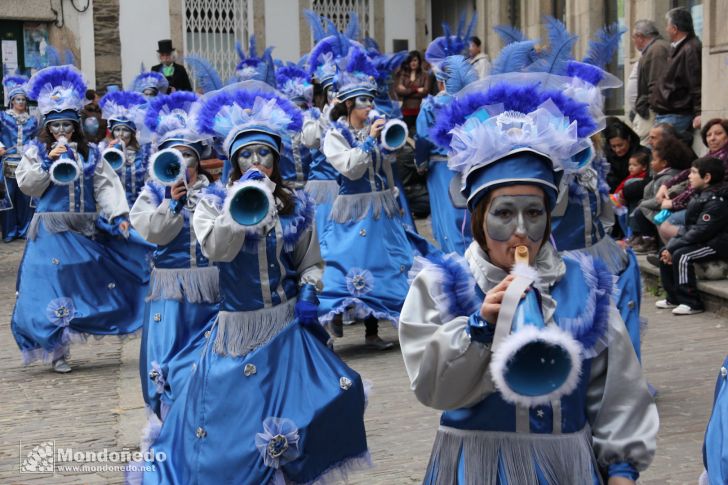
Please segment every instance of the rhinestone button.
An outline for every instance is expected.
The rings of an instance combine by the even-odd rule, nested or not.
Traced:
[[[256,374],[257,370],[256,366],[253,364],[249,363],[245,365],[244,370],[244,375],[247,377]]]
[[[149,374],[149,378],[153,380],[155,380],[159,377],[160,373],[156,370],[152,370]]]
[[[204,337],[207,339],[209,339],[211,334],[211,330],[210,332],[209,330],[204,333]]]
[[[367,232],[366,231],[365,229],[361,229],[359,233],[361,237],[366,237]]]
[[[116,286],[114,282],[112,282],[107,285],[107,287],[110,289],[114,289]]]
[[[628,303],[628,309],[632,310],[634,309],[636,305],[634,300],[630,300]]]
[[[161,320],[161,314],[159,313],[155,313],[153,317],[153,320],[156,322],[160,322]]]
[[[205,437],[207,433],[202,427],[198,427],[195,434],[196,434],[196,437],[201,439]]]
[[[344,390],[348,390],[350,389],[352,385],[352,381],[346,377],[341,377],[339,381],[340,388]]]
[[[405,272],[405,268],[406,269],[404,265],[400,265],[400,272]]]
[[[52,262],[53,265],[58,265],[60,264],[60,260],[57,258],[52,258],[51,262]]]
[[[544,411],[542,409],[538,409],[536,412],[537,417],[539,418],[543,418],[544,416]]]
[[[728,369],[725,368],[727,367],[721,367],[720,372],[722,377],[724,377],[728,376]]]

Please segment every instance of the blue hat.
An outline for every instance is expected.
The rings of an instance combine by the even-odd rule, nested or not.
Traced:
[[[80,122],[80,117],[78,112],[74,110],[64,110],[62,111],[52,111],[45,115],[44,120],[44,125],[50,123],[48,122],[63,120],[78,122]]]
[[[7,99],[10,103],[15,96],[20,95],[27,96],[27,84],[29,79],[25,76],[15,75],[8,75],[3,78],[2,82],[6,93]]]
[[[376,68],[370,60],[362,47],[354,45],[350,48],[349,53],[346,58],[342,59],[339,63],[341,67],[337,75],[337,83],[338,87],[337,98],[341,101],[345,101],[360,96],[366,96],[374,98],[377,92],[377,85],[375,79],[378,73]]]
[[[144,110],[147,102],[145,98],[137,92],[129,91],[112,91],[103,96],[99,102],[99,105],[102,111],[102,117],[109,121],[109,128],[112,130],[116,127],[121,125],[129,127],[132,131],[136,131],[138,123],[142,122],[144,115]]]
[[[266,127],[260,127],[260,131],[256,131],[255,128],[249,127],[239,133],[234,139],[229,149],[230,159],[234,160],[239,150],[246,146],[254,144],[262,144],[267,146],[276,153],[277,156],[280,156],[282,141],[279,135],[270,132],[270,130],[266,131]]]
[[[156,135],[159,150],[179,145],[187,146],[195,151],[200,159],[204,158],[209,148],[209,136],[201,134],[194,128],[191,114],[199,98],[194,92],[186,91],[177,91],[171,94],[155,97],[147,106],[144,121],[145,128]]]

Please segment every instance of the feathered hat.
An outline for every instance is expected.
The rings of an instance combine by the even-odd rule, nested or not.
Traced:
[[[372,63],[363,48],[357,45],[352,45],[349,50],[347,57],[339,61],[338,66],[339,67],[335,81],[338,88],[337,96],[340,101],[345,101],[360,96],[364,96],[375,97],[377,90],[377,85],[375,79],[378,73],[376,68]]]
[[[300,130],[302,125],[302,115],[300,109],[280,93],[265,83],[259,81],[251,80],[228,86],[220,90],[204,95],[194,113],[196,120],[196,128],[199,133],[215,137],[229,160],[234,160],[237,153],[242,147],[255,143],[267,145],[278,154],[280,154],[283,136]]]
[[[18,95],[27,96],[27,84],[29,80],[28,76],[16,75],[7,75],[2,80],[8,103],[12,102],[13,97]]]
[[[258,58],[255,35],[251,35],[249,41],[248,53],[246,54],[239,42],[236,42],[236,50],[240,59],[236,67],[235,77],[232,82],[238,82],[252,80],[264,82],[275,88],[276,87],[275,70],[275,65],[271,53],[274,47],[267,47],[264,51],[262,56]]]
[[[133,82],[133,90],[146,96],[150,95],[152,96],[156,96],[160,94],[166,94],[169,87],[169,84],[167,80],[161,73],[154,71],[150,71],[146,72],[142,71],[139,75],[137,75]],[[154,93],[149,93],[150,90]]]
[[[157,135],[157,142],[159,150],[182,144],[196,151],[199,159],[203,159],[209,146],[209,137],[200,134],[196,129],[191,113],[199,98],[195,93],[187,91],[178,91],[168,95],[158,96],[149,102],[144,120],[145,127]]]
[[[349,12],[349,21],[344,32],[340,33],[332,21],[328,18],[319,16],[310,10],[303,11],[311,27],[313,37],[316,44],[308,57],[308,74],[318,82],[324,89],[334,85],[338,68],[336,63],[348,55],[350,48],[354,45],[364,48],[358,41],[360,35],[358,15],[354,12]],[[322,26],[322,20],[327,26],[325,32]]]
[[[76,67],[69,65],[46,67],[33,75],[28,82],[28,97],[37,101],[39,110],[45,118],[45,123],[56,120],[68,120],[79,122],[79,112],[83,109],[87,86],[82,73]]]
[[[460,17],[458,24],[456,33],[452,34],[449,24],[445,23],[442,24],[444,35],[436,38],[430,43],[425,52],[425,58],[433,67],[436,74],[439,69],[439,65],[445,58],[455,55],[463,55],[468,47],[470,38],[477,22],[477,14],[474,15],[467,27],[465,26],[467,17],[467,13],[463,12]]]
[[[473,66],[467,60],[464,56],[460,55],[446,57],[440,64],[437,76],[439,80],[445,84],[445,91],[449,94],[454,95],[469,84],[478,80],[478,75]]]
[[[120,125],[129,127],[132,131],[137,131],[137,125],[141,123],[144,117],[144,111],[147,100],[140,93],[132,91],[114,91],[108,93],[101,98],[99,105],[102,111],[102,117],[108,121],[111,130]]]
[[[289,63],[276,69],[276,82],[279,90],[290,99],[293,103],[309,105],[312,101],[313,97],[313,87],[305,70],[298,64]]]

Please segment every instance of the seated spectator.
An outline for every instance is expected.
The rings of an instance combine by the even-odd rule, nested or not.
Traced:
[[[617,186],[629,175],[628,168],[628,162],[630,158],[634,153],[643,148],[640,144],[639,136],[622,121],[616,118],[610,118],[604,131],[604,138],[606,141],[606,147],[605,151],[607,160],[610,166],[610,171],[607,176],[607,182],[612,193],[616,190]]]
[[[657,249],[657,228],[654,221],[654,216],[661,211],[661,203],[654,198],[659,188],[664,182],[678,173],[683,168],[690,163],[690,152],[686,145],[676,138],[672,137],[666,137],[658,141],[652,151],[652,159],[650,163],[651,174],[644,188],[642,200],[631,215],[630,222],[633,235],[632,247],[636,253],[654,253]]]
[[[661,201],[663,209],[671,210],[673,214],[659,228],[659,234],[662,241],[666,243],[677,234],[678,230],[685,220],[685,209],[695,192],[688,183],[688,177],[692,169],[685,169],[660,187],[657,194],[657,199]],[[717,158],[723,162],[726,171],[728,171],[728,120],[715,118],[710,120],[701,130],[702,141],[709,151],[706,157]]]
[[[704,306],[697,289],[694,263],[713,260],[728,257],[728,187],[723,182],[725,175],[725,169],[722,161],[716,158],[705,157],[695,160],[690,171],[689,182],[696,195],[690,202],[686,210],[685,225],[660,253],[660,273],[662,285],[668,297],[655,303],[658,308],[673,308],[672,313],[676,315],[688,315],[704,312]]]
[[[628,169],[629,174],[617,187],[612,198],[616,205],[626,208],[629,214],[636,208],[643,197],[644,189],[646,183],[645,179],[648,175],[650,162],[650,153],[645,148],[636,152],[629,158]]]

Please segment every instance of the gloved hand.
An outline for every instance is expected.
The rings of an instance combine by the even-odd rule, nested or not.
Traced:
[[[244,173],[239,180],[241,181],[254,180],[263,180],[267,178],[263,173],[256,169],[251,168]]]

